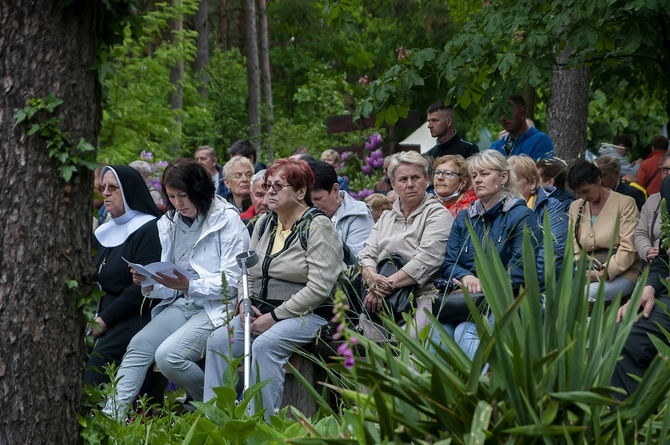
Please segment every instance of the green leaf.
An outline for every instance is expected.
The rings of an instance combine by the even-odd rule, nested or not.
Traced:
[[[247,439],[253,434],[258,422],[254,419],[240,420],[233,419],[225,423],[221,430],[224,437],[231,443],[237,445],[241,445],[245,443]]]

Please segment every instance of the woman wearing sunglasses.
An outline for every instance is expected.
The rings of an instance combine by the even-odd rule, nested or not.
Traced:
[[[103,198],[105,208],[112,220],[96,228],[93,243],[94,252],[94,279],[104,294],[99,302],[97,315],[90,331],[95,341],[86,365],[83,378],[85,384],[96,385],[110,382],[104,368],[112,364],[119,365],[130,339],[149,322],[151,308],[148,301],[142,296],[140,287],[133,283],[132,275],[124,259],[134,262],[145,264],[160,260],[160,244],[156,221],[161,216],[139,172],[129,166],[104,166],[100,173],[100,183],[98,190]]]
[[[461,210],[465,209],[478,198],[470,186],[470,180],[466,161],[464,157],[460,155],[445,155],[436,159],[433,180],[433,184],[435,193],[452,215],[455,218]]]
[[[256,222],[250,246],[258,254],[259,263],[248,269],[253,314],[250,314],[252,347],[251,382],[270,380],[261,390],[266,421],[281,408],[284,380],[284,364],[299,347],[312,341],[332,317],[331,294],[339,276],[344,270],[343,247],[330,219],[312,206],[311,194],[315,176],[306,162],[289,158],[276,161],[266,170],[263,187],[267,191],[266,200],[270,212],[265,214]],[[227,369],[229,360],[240,357],[244,354],[243,306],[240,305],[240,316],[234,318],[228,328],[218,329],[208,341],[205,371],[205,402],[214,396],[213,388],[222,385],[222,376]],[[252,404],[252,412],[262,409]]]

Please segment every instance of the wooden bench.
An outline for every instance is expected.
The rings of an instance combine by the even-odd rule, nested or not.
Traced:
[[[342,342],[325,343],[319,340],[319,343],[313,342],[305,346],[301,352],[296,352],[290,357],[289,362],[320,394],[324,387],[318,383],[327,380],[327,374],[323,367],[322,363],[314,361],[322,359],[326,362],[332,357],[337,355],[337,349]],[[281,407],[293,406],[308,417],[313,416],[318,410],[318,405],[303,386],[287,365],[285,369],[285,381]],[[164,399],[164,394],[168,381],[160,371],[154,363],[152,389],[149,395],[155,403],[161,403]],[[238,371],[240,375],[240,382],[238,390],[241,391],[243,378],[243,368],[239,367]],[[204,359],[198,364],[204,368]],[[309,355],[305,356],[306,351]]]

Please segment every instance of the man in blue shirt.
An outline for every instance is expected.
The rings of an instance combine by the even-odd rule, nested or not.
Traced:
[[[508,102],[511,106],[505,116],[501,117],[501,124],[508,133],[506,136],[492,143],[490,149],[496,150],[508,157],[514,155],[528,155],[534,160],[546,159],[554,157],[554,147],[550,138],[545,134],[534,128],[529,126],[526,120],[526,104],[524,98],[519,95],[513,95],[508,98]]]

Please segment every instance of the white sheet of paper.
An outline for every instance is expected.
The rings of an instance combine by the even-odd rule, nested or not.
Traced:
[[[172,277],[176,277],[176,274],[172,271],[176,270],[189,279],[192,279],[194,275],[190,272],[175,264],[170,262],[154,262],[144,266],[136,263],[132,263],[123,258],[128,264],[140,274],[146,277],[146,279],[143,283],[143,287],[159,284],[151,276],[160,273]]]

